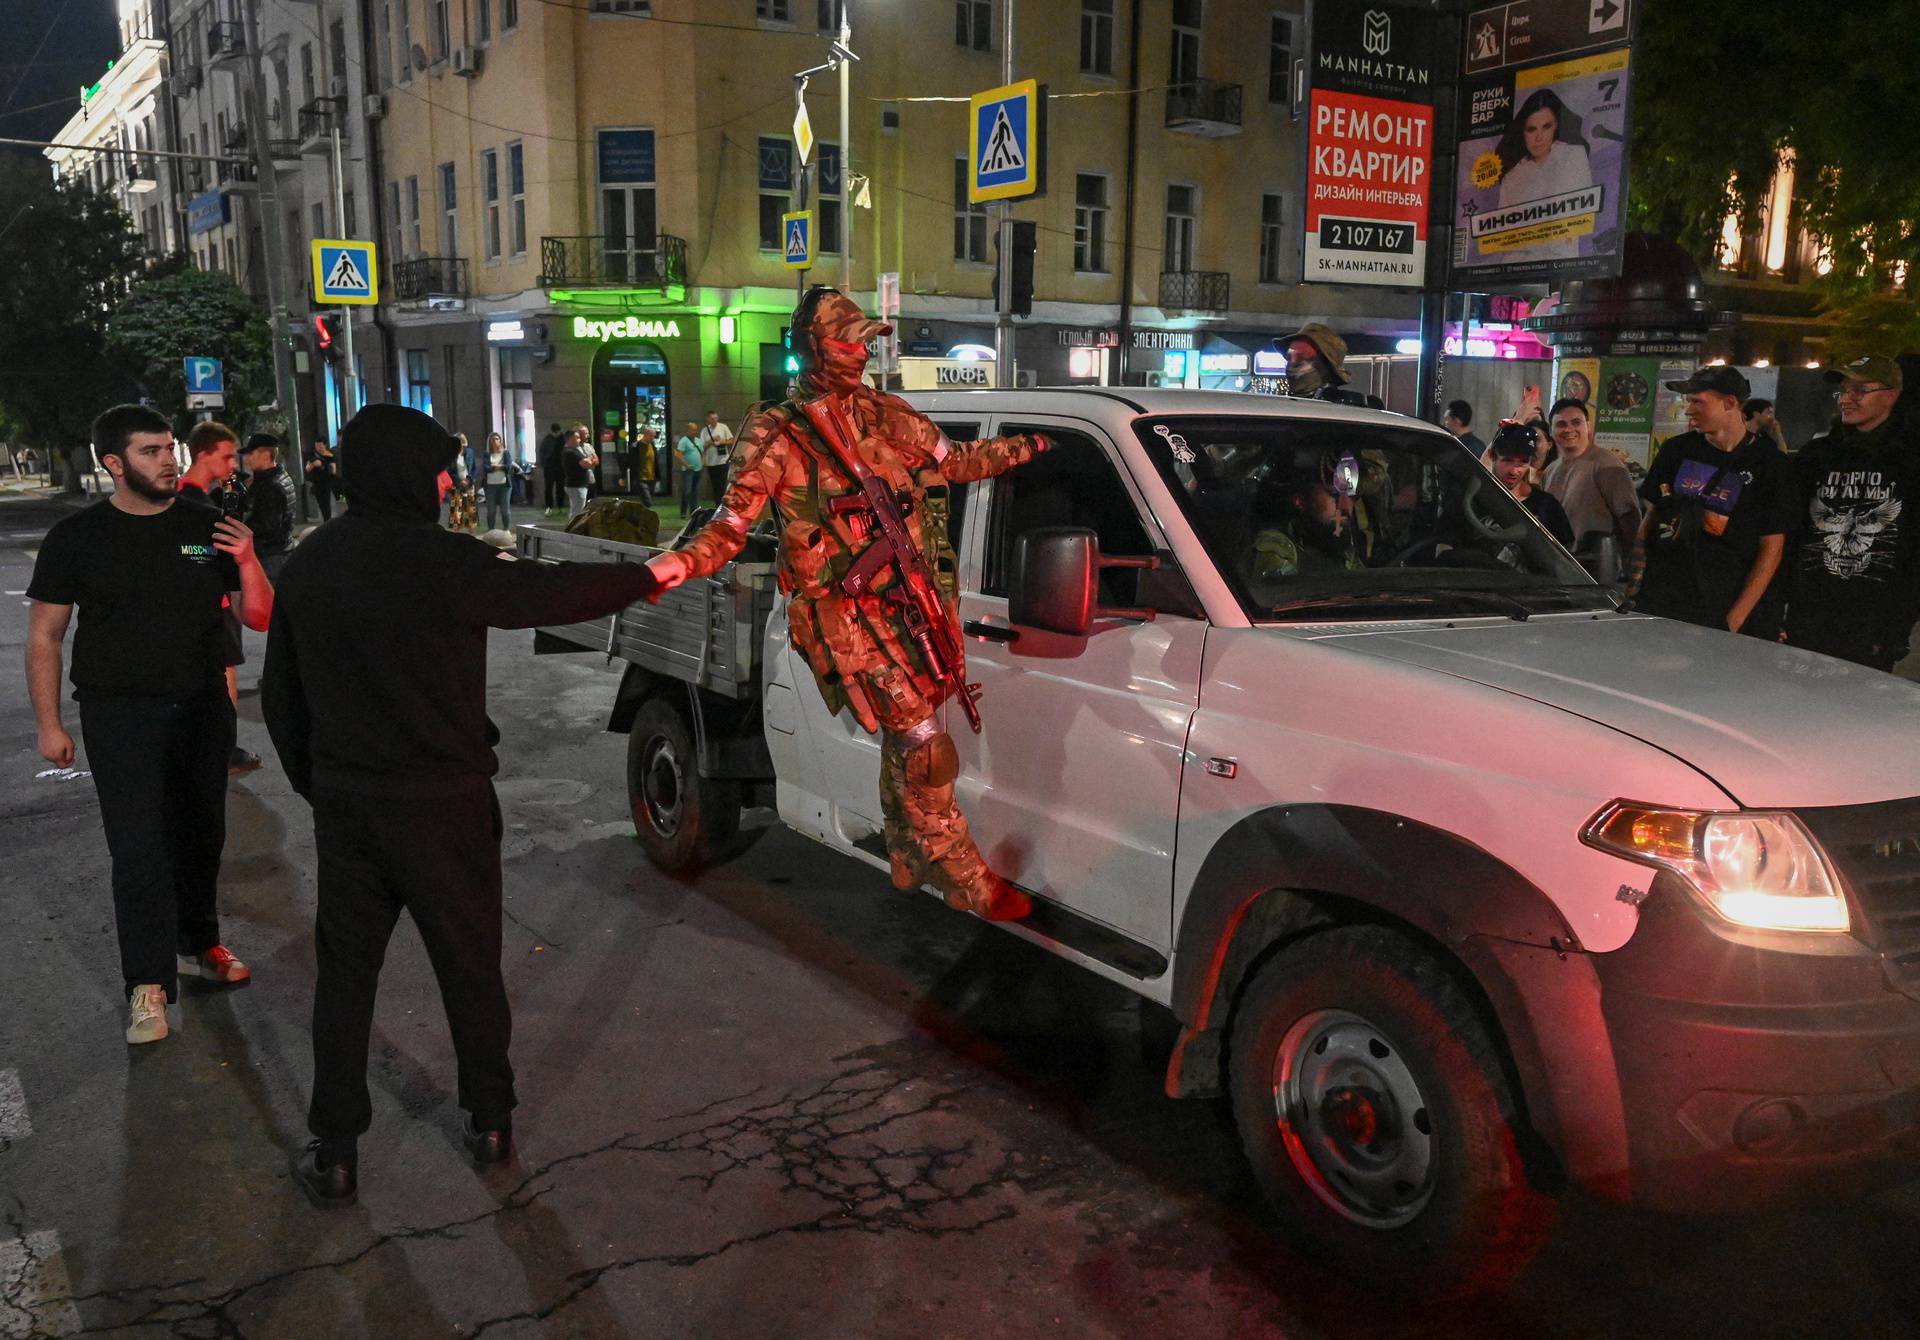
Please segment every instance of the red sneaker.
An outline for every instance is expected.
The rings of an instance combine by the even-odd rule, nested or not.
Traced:
[[[976,890],[972,902],[972,910],[982,918],[991,921],[1019,920],[1029,915],[1032,909],[1030,897],[997,875],[988,873],[989,887],[983,892]]]
[[[183,976],[194,976],[223,984],[237,984],[249,981],[251,976],[250,969],[222,945],[217,944],[196,955],[177,955],[177,972]]]

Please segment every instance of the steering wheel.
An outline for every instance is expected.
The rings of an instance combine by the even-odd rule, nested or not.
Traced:
[[[1513,526],[1503,527],[1490,520],[1475,508],[1475,500],[1485,481],[1484,476],[1468,476],[1461,500],[1461,510],[1468,522],[1479,535],[1486,539],[1502,543],[1521,539],[1527,534],[1529,529],[1525,522],[1516,522]]]
[[[1438,534],[1432,534],[1410,544],[1394,555],[1388,560],[1386,566],[1393,567],[1407,567],[1413,557],[1425,550],[1435,548],[1444,541],[1444,537]]]

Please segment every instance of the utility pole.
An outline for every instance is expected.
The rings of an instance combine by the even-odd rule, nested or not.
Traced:
[[[340,309],[344,345],[345,371],[343,380],[342,417],[347,420],[356,412],[360,402],[360,389],[356,366],[352,307],[343,304]],[[344,175],[340,121],[344,118],[345,106],[341,105],[334,116],[331,130],[335,220],[340,236],[345,237],[347,229],[344,198]]]
[[[849,11],[851,0],[839,0],[840,20],[838,39],[839,109],[840,129],[839,162],[842,205],[841,210],[841,290],[851,296],[853,288],[853,234],[850,193],[849,189],[851,152],[849,107],[850,97],[851,33]]]
[[[1013,386],[1013,333],[1011,312],[1013,280],[1013,234],[1011,201],[1002,201],[999,206],[998,245],[999,267],[996,299],[997,315],[995,333],[996,368],[995,379],[997,387],[1006,388]],[[1002,63],[1002,85],[1011,85],[1014,80],[1015,0],[1003,0],[1004,16]]]
[[[288,330],[289,316],[287,296],[286,241],[281,230],[274,165],[268,140],[263,71],[256,0],[248,0],[240,7],[244,13],[247,73],[244,97],[257,174],[261,230],[266,256],[266,275],[272,337],[276,394],[285,414],[290,442],[296,452],[304,449]]]

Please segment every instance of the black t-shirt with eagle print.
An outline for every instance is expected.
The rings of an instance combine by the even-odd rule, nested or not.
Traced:
[[[1920,478],[1915,445],[1895,435],[1888,424],[1868,433],[1837,424],[1830,432],[1812,440],[1795,456],[1799,528],[1789,547],[1790,599],[1787,629],[1791,644],[1854,660],[1873,659],[1882,651],[1903,646],[1920,608],[1920,593],[1916,593],[1916,528],[1920,526],[1914,494]]]

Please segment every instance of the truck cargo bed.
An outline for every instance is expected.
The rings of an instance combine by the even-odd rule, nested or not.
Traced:
[[[538,632],[584,649],[601,652],[731,698],[744,699],[757,695],[759,648],[776,592],[773,564],[736,561],[705,580],[690,581],[664,595],[657,605],[639,601],[611,617],[569,625],[541,627]],[[644,563],[662,549],[523,525],[517,528],[517,549],[523,560],[604,563]]]

